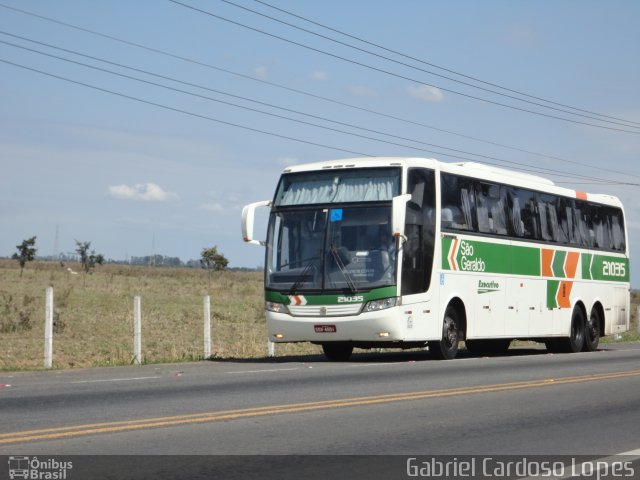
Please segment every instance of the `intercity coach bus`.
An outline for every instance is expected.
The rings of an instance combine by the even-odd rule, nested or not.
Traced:
[[[472,354],[497,354],[505,351],[514,339],[541,341],[552,352],[594,351],[601,337],[629,330],[629,254],[623,205],[616,197],[561,188],[545,178],[475,163],[447,163],[422,158],[371,158],[330,161],[294,166],[283,170],[273,200],[246,205],[241,216],[244,241],[265,246],[265,305],[268,335],[271,342],[309,342],[321,345],[328,360],[345,361],[355,348],[425,348],[436,358],[451,359],[457,355],[461,340]],[[270,208],[266,240],[256,240],[253,235],[255,210],[261,206]]]

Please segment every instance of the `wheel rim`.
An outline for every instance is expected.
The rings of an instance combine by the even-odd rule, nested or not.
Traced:
[[[447,350],[454,348],[458,341],[458,332],[456,322],[452,318],[448,317],[445,320],[443,336],[444,343]]]

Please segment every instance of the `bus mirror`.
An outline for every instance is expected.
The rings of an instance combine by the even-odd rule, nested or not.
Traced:
[[[406,194],[404,195],[397,196],[392,199],[392,233],[394,237],[404,238],[404,229],[406,210],[407,202],[412,198],[412,194]]]
[[[243,240],[248,243],[265,246],[265,242],[263,241],[253,239],[255,212],[256,208],[263,207],[268,207],[272,204],[269,200],[252,203],[245,206],[242,211],[242,230]]]

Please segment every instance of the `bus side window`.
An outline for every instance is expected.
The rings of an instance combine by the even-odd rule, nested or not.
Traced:
[[[583,247],[590,247],[590,237],[586,222],[585,213],[582,211],[586,209],[586,203],[581,201],[574,201],[574,226],[577,245]]]
[[[606,217],[606,212],[607,208],[601,205],[589,204],[587,211],[587,226],[590,237],[590,246],[599,249],[611,249],[609,238],[609,229]]]
[[[477,206],[478,228],[479,232],[506,235],[507,231],[506,225],[507,223],[505,208],[506,203],[504,198],[505,194],[505,189],[498,185],[485,183],[479,183],[476,190],[477,198]]]
[[[535,215],[535,194],[531,191],[519,188],[509,188],[509,194],[510,226],[512,235],[523,238],[536,239],[539,237],[537,223]]]
[[[540,224],[540,230],[541,240],[553,242],[558,241],[560,230],[556,213],[555,196],[539,193],[537,196],[537,201],[538,217]]]
[[[622,212],[621,210],[615,209],[611,214],[611,230],[612,246],[613,250],[620,251],[625,251],[626,249],[624,230],[624,222]]]
[[[450,224],[442,225],[442,228],[448,228],[456,230],[469,231],[476,231],[476,206],[472,180],[466,178],[448,174],[441,174],[441,209],[451,211],[451,220]],[[443,216],[442,221],[446,221]]]

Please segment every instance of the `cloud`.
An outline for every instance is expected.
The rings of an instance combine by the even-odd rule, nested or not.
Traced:
[[[224,208],[222,204],[218,203],[205,203],[200,206],[201,209],[212,212],[219,212],[224,211]]]
[[[259,66],[254,69],[254,74],[258,79],[262,79],[263,80],[267,78],[267,68],[264,66]]]
[[[329,79],[329,77],[327,73],[323,71],[314,71],[310,77],[314,80],[321,81],[325,81]]]
[[[378,96],[378,92],[371,88],[363,86],[354,86],[356,85],[347,87],[349,93],[354,96],[361,97],[374,97]]]
[[[133,186],[129,186],[124,184],[120,185],[111,186],[108,188],[108,192],[111,197],[117,199],[131,200],[149,202],[165,202],[178,199],[177,194],[165,191],[161,187],[154,183],[148,182],[150,183],[140,183]]]
[[[409,95],[417,99],[428,102],[439,102],[444,99],[444,95],[442,91],[438,88],[426,85],[409,86],[407,90]]]
[[[513,24],[508,26],[505,35],[507,43],[513,47],[518,48],[530,48],[535,47],[539,40],[539,34],[534,28],[529,25],[521,24]]]

